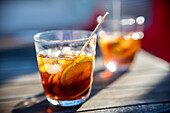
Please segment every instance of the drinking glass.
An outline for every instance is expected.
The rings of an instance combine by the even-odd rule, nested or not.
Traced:
[[[112,20],[105,20],[105,22],[103,23],[101,28],[98,33],[99,37],[98,43],[100,48],[100,50],[104,60],[104,64],[107,69],[112,72],[119,71],[127,71],[132,63],[136,53],[140,48],[141,46],[141,39],[142,39],[144,35],[142,31],[143,31],[143,27],[144,17],[141,16],[135,19],[133,18],[127,18],[121,19],[120,24],[117,24],[117,22],[115,26],[115,22]]]
[[[34,40],[35,46],[38,65],[41,77],[42,83],[45,93],[47,99],[51,104],[59,106],[72,106],[80,104],[84,102],[88,97],[90,95],[93,78],[94,66],[95,61],[96,39],[96,34],[94,34],[91,40],[83,52],[82,52],[80,56],[79,54],[83,46],[88,40],[91,33],[90,31],[76,30],[67,30],[59,31],[55,30],[57,31],[51,31],[43,32],[39,33],[34,36]]]

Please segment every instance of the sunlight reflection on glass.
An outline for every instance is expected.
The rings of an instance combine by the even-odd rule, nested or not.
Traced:
[[[102,19],[102,16],[98,16],[97,19],[98,24]]]
[[[140,35],[137,33],[133,33],[132,36],[133,39],[136,40],[140,39]]]
[[[124,38],[126,40],[128,40],[132,37],[129,35],[125,35]]]
[[[123,19],[120,21],[121,25],[133,25],[135,23],[135,19],[131,18],[127,19]]]
[[[105,33],[102,29],[100,32],[99,30],[99,36],[105,35]]]
[[[132,34],[132,38],[135,40],[142,39],[144,37],[144,33],[142,32],[136,32]]]
[[[135,21],[133,18],[129,18],[128,20],[128,24],[131,25],[132,25],[136,22]]]
[[[122,19],[121,22],[122,25],[127,25],[128,24],[128,20],[126,19]]]
[[[26,101],[25,103],[24,101],[24,106],[30,105],[28,104],[30,103]]]
[[[136,18],[136,23],[139,24],[143,24],[145,20],[146,19],[142,16],[140,16]]]
[[[144,33],[142,32],[135,32],[139,34],[141,40],[144,36]]]
[[[114,62],[109,62],[107,65],[107,69],[111,72],[115,72],[116,70],[116,66]]]

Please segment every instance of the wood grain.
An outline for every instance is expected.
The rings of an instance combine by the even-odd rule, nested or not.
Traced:
[[[42,87],[39,72],[35,71],[31,73],[24,72],[20,74],[15,77],[8,79],[0,79],[0,112],[5,113],[35,113],[40,112],[38,113],[55,112],[162,112],[166,112],[170,111],[170,78],[170,74],[169,63],[166,62],[142,50],[137,54],[137,55],[133,64],[128,72],[120,73],[109,73],[104,67],[103,62],[101,57],[96,57],[96,66],[94,76],[94,80],[91,94],[88,100],[83,104],[78,106],[65,108],[59,107],[55,107],[49,104],[45,98]],[[11,68],[4,68],[0,70],[2,74],[10,74]],[[36,67],[36,63],[29,65],[35,67]],[[20,69],[16,67],[14,71]],[[30,69],[28,64],[28,69]],[[5,75],[2,76],[5,77]]]

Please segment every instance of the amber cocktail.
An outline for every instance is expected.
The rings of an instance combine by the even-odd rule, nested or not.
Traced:
[[[105,66],[106,66],[109,71],[113,72],[117,70],[123,71],[128,69],[134,58],[135,54],[139,49],[141,45],[141,40],[136,38],[135,36],[135,32],[125,33],[126,34],[120,33],[107,33],[107,32],[100,35],[99,36],[99,43],[98,41],[100,48],[101,52],[103,57]],[[136,35],[138,35],[137,32]]]
[[[37,57],[38,65],[42,80],[42,82],[46,96],[48,101],[54,105],[65,106],[72,106],[80,104],[86,100],[90,93],[93,79],[94,66],[95,54],[96,35],[94,35],[88,46],[86,48],[82,53],[83,54],[79,55],[81,49],[88,39],[91,33],[92,32],[86,31],[52,31],[50,32],[46,32],[35,35],[35,45],[37,53]]]

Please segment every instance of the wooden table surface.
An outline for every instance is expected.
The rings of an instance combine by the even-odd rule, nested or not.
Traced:
[[[0,113],[42,113],[65,112],[107,112],[105,113],[112,112],[170,112],[170,64],[148,53],[141,49],[136,56],[133,64],[128,72],[122,73],[110,73],[104,69],[102,58],[97,54],[96,61],[96,66],[94,76],[94,80],[91,94],[89,98],[86,102],[81,105],[70,107],[63,108],[61,107],[55,107],[48,103],[45,97],[41,83],[39,74],[35,58],[35,52],[33,47],[27,47],[20,49],[13,49],[6,51],[7,50],[0,51]]]

